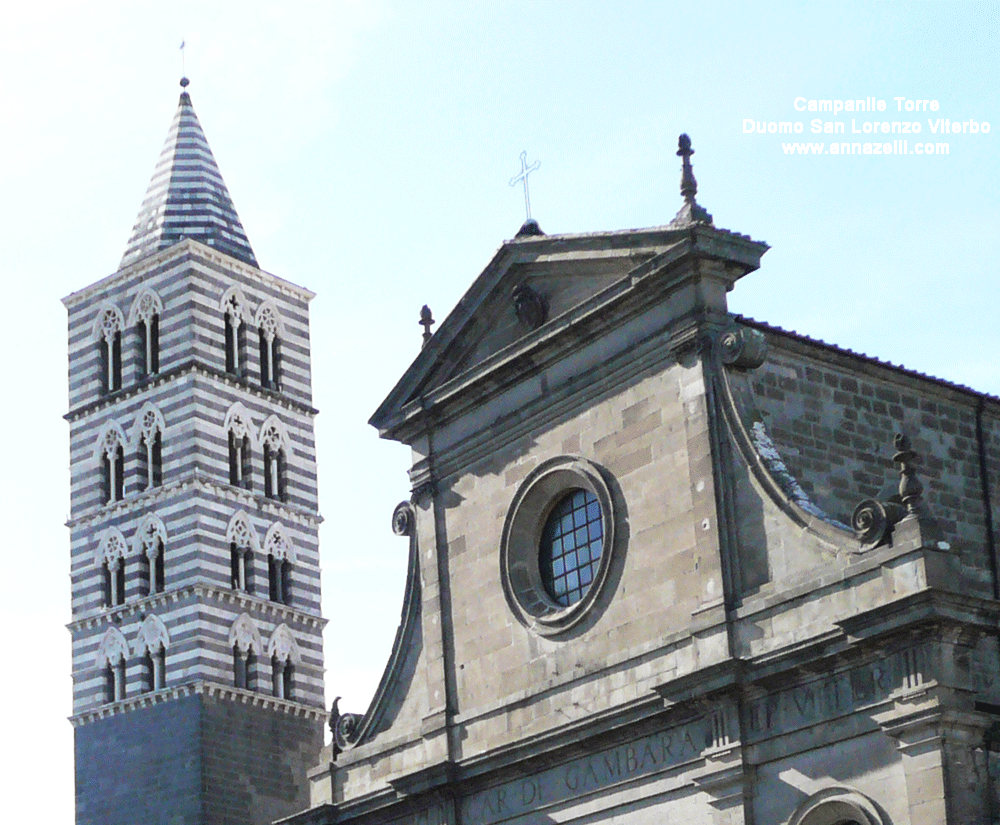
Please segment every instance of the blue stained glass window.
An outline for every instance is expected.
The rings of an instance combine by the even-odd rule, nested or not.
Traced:
[[[592,493],[583,489],[574,489],[563,496],[551,513],[544,528],[540,546],[540,570],[543,583],[549,596],[562,606],[569,606],[582,599],[589,588],[601,559],[603,548],[603,522],[600,504]]]

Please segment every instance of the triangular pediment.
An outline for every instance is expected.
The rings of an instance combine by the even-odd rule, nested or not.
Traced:
[[[574,235],[522,237],[504,243],[461,300],[442,323],[370,421],[385,434],[398,413],[417,398],[429,396],[443,388],[489,370],[499,362],[522,356],[525,369],[530,369],[532,346],[573,325],[576,317],[598,310],[603,299],[627,286],[637,274],[681,253],[677,251],[694,243],[688,229],[661,227],[655,229]],[[705,229],[706,237],[729,240],[741,237],[715,228]]]

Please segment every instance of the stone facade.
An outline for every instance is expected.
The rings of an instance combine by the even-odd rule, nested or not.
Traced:
[[[503,245],[371,419],[383,436],[410,445],[412,496],[393,515],[394,530],[409,541],[409,577],[396,644],[374,700],[365,713],[338,716],[335,740],[311,774],[311,808],[286,822],[420,825],[581,822],[779,825],[983,823],[997,819],[995,726],[1000,719],[996,524],[1000,521],[1000,401],[728,313],[725,296],[738,279],[757,269],[767,245],[717,228],[694,199],[694,182],[685,156],[684,207],[671,225],[647,230],[552,237],[525,232]],[[546,576],[551,514],[570,491],[583,491],[603,528],[598,560],[578,600],[566,603]]]
[[[121,269],[64,300],[69,314],[69,421],[70,429],[73,700],[76,747],[77,819],[78,825],[266,823],[304,807],[308,797],[302,772],[318,758],[325,721],[317,498],[308,313],[312,293],[258,269],[185,91]]]

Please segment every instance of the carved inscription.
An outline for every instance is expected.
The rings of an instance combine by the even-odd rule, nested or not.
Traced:
[[[416,813],[392,821],[391,825],[447,825],[447,819],[444,808],[438,803],[434,803],[428,807]]]
[[[464,821],[484,824],[499,822],[547,805],[560,802],[639,777],[656,773],[695,757],[713,742],[710,721],[703,719],[678,728],[656,734],[551,768],[535,775],[486,790],[465,799],[462,804]]]
[[[748,703],[747,708],[747,729],[749,741],[758,741],[768,736],[801,728],[826,719],[830,719],[886,699],[897,690],[917,688],[924,681],[926,668],[923,648],[916,648],[888,655],[884,660],[839,673],[826,678],[774,692]]]

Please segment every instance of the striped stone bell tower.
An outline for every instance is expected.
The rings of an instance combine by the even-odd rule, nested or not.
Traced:
[[[312,292],[260,270],[185,88],[118,271],[68,296],[71,489],[72,660],[78,825],[262,825],[309,806],[305,772],[315,764],[323,741],[324,711],[317,498],[308,312]]]

